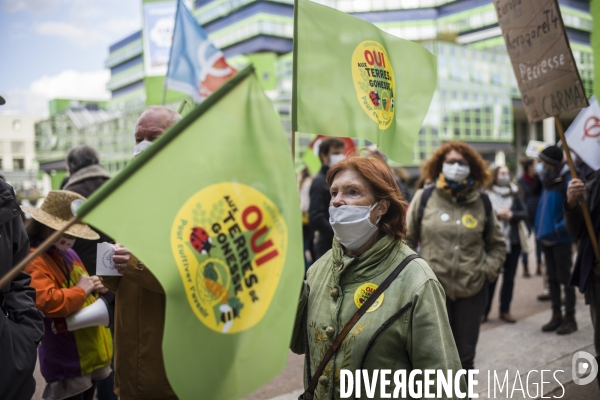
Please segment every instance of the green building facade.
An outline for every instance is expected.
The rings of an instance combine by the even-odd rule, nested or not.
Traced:
[[[528,124],[512,68],[491,0],[317,0],[322,4],[337,8],[373,23],[389,33],[422,43],[438,57],[438,87],[414,149],[412,165],[416,167],[446,140],[462,140],[471,144],[490,161],[504,156],[512,164],[523,154],[526,143],[531,139],[554,141],[556,136],[550,123]],[[38,155],[41,164],[65,155],[71,145],[86,143],[99,148],[105,165],[111,172],[120,171],[131,157],[135,121],[146,106],[163,103],[165,70],[160,74],[148,63],[156,57],[148,49],[153,33],[150,19],[145,19],[143,29],[110,46],[105,65],[112,72],[107,87],[112,93],[112,99],[101,107],[107,119],[84,125],[75,123],[61,104],[55,106],[57,111],[49,120],[39,123],[36,130]],[[193,13],[218,47],[222,49],[231,65],[240,68],[250,62],[254,63],[264,89],[274,105],[290,138],[293,22],[293,0],[193,0]],[[593,94],[593,59],[590,38],[593,24],[589,0],[558,0],[573,53],[588,97]],[[166,34],[172,27],[168,21],[174,14],[175,1],[145,0],[142,4],[143,11],[163,8],[164,18],[161,27]],[[166,104],[177,110],[185,97],[181,93],[166,91]],[[313,136],[298,133],[296,147],[298,160]],[[575,117],[574,113],[564,116],[566,125]]]

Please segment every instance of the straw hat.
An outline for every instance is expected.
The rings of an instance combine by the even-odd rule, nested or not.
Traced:
[[[74,216],[71,209],[71,204],[76,200],[85,200],[85,198],[77,193],[65,190],[54,190],[49,192],[42,205],[41,208],[23,206],[22,210],[34,219],[43,224],[55,230],[59,230],[66,226],[68,222]],[[99,234],[94,231],[87,225],[83,223],[76,223],[69,228],[65,233],[74,237],[91,240],[96,240],[100,238]]]

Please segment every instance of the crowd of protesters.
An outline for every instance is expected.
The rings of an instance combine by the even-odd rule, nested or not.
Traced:
[[[575,163],[580,179],[572,179],[562,148],[551,145],[541,151],[538,158],[527,157],[520,160],[522,175],[515,179],[508,166],[488,164],[473,148],[462,142],[449,142],[439,148],[423,166],[415,186],[416,192],[407,208],[406,231],[402,236],[403,241],[423,258],[444,290],[447,316],[462,368],[474,369],[475,353],[481,323],[488,321],[496,286],[499,286],[499,319],[511,325],[518,321],[510,312],[518,266],[521,259],[524,278],[544,275],[545,288],[536,299],[551,302],[552,317],[549,322],[540,327],[541,331],[563,335],[575,332],[578,328],[575,316],[575,287],[579,287],[590,307],[595,330],[595,348],[600,355],[600,324],[596,316],[598,300],[600,268],[594,257],[578,200],[580,195],[590,199],[592,220],[596,234],[600,233],[600,186],[598,174],[574,154]],[[324,140],[326,147],[320,151],[323,167],[312,183],[311,190],[320,189],[319,204],[302,203],[303,209],[319,209],[320,220],[326,212],[322,179],[327,178],[330,191],[329,223],[334,229],[333,250],[324,256],[315,251],[323,224],[312,220],[312,213],[303,219],[304,229],[306,264],[323,271],[307,271],[308,283],[329,282],[329,278],[321,276],[330,257],[343,262],[343,256],[356,254],[346,245],[334,227],[338,206],[332,182],[338,168],[359,170],[354,159],[330,158],[331,147],[335,145],[335,154],[343,154],[342,142],[333,138]],[[399,173],[391,169],[402,199],[408,199],[407,178],[401,181],[396,177],[408,175],[402,168]],[[379,151],[366,151],[367,156],[387,160]],[[574,242],[579,243],[575,268],[573,268]],[[310,181],[310,177],[305,170],[301,182]],[[377,205],[381,197],[375,196],[370,202]],[[309,347],[312,333],[306,332]],[[336,321],[340,316],[327,316]],[[377,183],[369,182],[371,188]]]
[[[373,313],[363,324],[344,339],[353,342],[330,357],[351,369],[365,368],[467,370],[475,368],[475,353],[481,324],[489,320],[495,289],[499,285],[499,318],[509,324],[518,322],[510,310],[519,260],[523,266],[523,277],[545,274],[552,311],[552,319],[541,330],[565,335],[576,331],[574,286],[584,294],[594,322],[596,351],[600,353],[600,324],[595,304],[600,304],[600,266],[594,259],[590,237],[584,227],[579,197],[587,197],[595,231],[600,233],[600,176],[577,159],[580,179],[572,179],[561,148],[549,145],[535,158],[521,160],[522,174],[516,181],[507,165],[489,165],[474,148],[462,142],[445,142],[423,166],[415,191],[410,186],[410,177],[403,168],[389,168],[386,156],[373,148],[360,155],[345,155],[343,139],[325,138],[317,149],[322,168],[313,176],[303,170],[298,179],[306,273],[291,344],[292,351],[306,354],[305,383],[319,399],[339,398],[339,373],[325,368],[328,360],[323,358],[333,340],[360,309],[356,299],[366,288],[385,290],[385,300],[375,301],[366,312],[382,307],[383,312]],[[3,315],[0,319],[0,346],[12,363],[0,379],[0,393],[14,399],[31,398],[35,385],[32,378],[37,349],[41,372],[46,382],[43,399],[76,399],[177,399],[166,376],[161,348],[165,316],[165,295],[162,287],[147,266],[127,249],[93,227],[80,223],[73,225],[44,252],[37,256],[0,294]],[[61,190],[51,191],[39,208],[22,208],[30,217],[24,226],[12,187],[0,180],[0,271],[4,274],[70,220],[72,201],[85,199],[109,179],[94,148],[83,146],[72,149],[66,160],[69,176]],[[135,157],[182,117],[165,107],[151,107],[141,115],[135,128]],[[104,302],[111,317],[110,327],[90,326],[70,332],[64,318],[99,301]],[[96,243],[115,242],[114,262],[120,276],[96,277]],[[573,269],[573,243],[580,244]]]

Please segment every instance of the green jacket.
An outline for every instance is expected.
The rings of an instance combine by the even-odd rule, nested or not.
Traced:
[[[392,383],[388,388],[388,394],[393,390],[393,371],[404,369],[409,374],[412,369],[436,369],[457,371],[461,365],[448,320],[443,289],[425,261],[419,259],[411,261],[386,290],[383,295],[355,325],[325,369],[315,392],[315,400],[340,398],[340,369],[348,369],[353,372],[357,369],[392,369]],[[359,257],[346,255],[336,238],[333,242],[333,248],[309,268],[298,308],[291,347],[295,353],[306,355],[304,381],[307,388],[309,383],[308,364],[312,375],[335,338],[358,309],[356,302],[362,297],[364,285],[368,283],[378,285],[409,255],[415,253],[403,242],[384,235],[374,246]],[[407,310],[401,315],[396,315],[404,306]],[[369,352],[367,348],[372,339],[373,345]],[[380,395],[380,389],[377,385],[376,398]]]
[[[493,220],[493,229],[489,229],[484,239],[483,235],[486,220],[484,207],[477,190],[469,195],[465,204],[459,205],[452,196],[436,188],[431,195],[424,210],[419,234],[419,228],[416,221],[423,191],[417,191],[411,203],[407,218],[408,231],[405,241],[412,249],[416,249],[419,242],[421,247],[420,254],[429,264],[450,299],[470,297],[478,293],[487,281],[493,282],[498,277],[506,256],[506,245],[494,212],[490,216]]]

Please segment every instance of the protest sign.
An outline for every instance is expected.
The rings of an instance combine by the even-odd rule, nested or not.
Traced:
[[[508,52],[510,56],[529,122],[534,123],[543,119],[588,106],[588,102],[568,41],[557,0],[493,0]]]
[[[590,167],[595,170],[600,170],[600,106],[595,96],[590,99],[590,106],[582,110],[578,116],[570,126],[565,135],[568,146]]]

